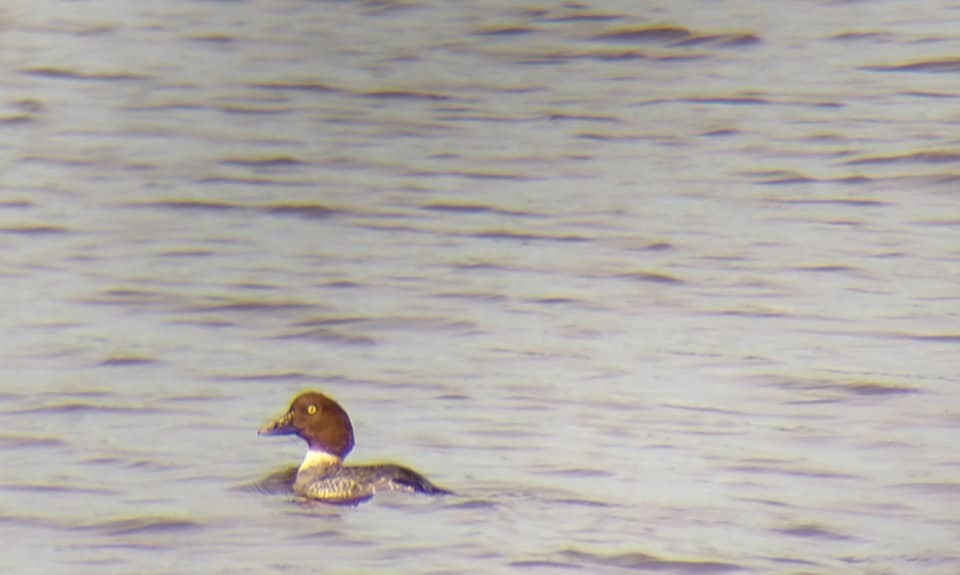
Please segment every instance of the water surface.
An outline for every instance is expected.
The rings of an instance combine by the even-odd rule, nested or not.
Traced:
[[[507,572],[554,573],[956,573],[960,567],[960,459],[956,451],[960,182],[960,8],[933,2],[417,2],[34,2],[4,6],[0,53],[0,412],[6,423],[0,433],[0,568],[22,573]],[[299,461],[303,447],[293,438],[257,438],[256,429],[303,388],[322,389],[346,405],[358,432],[353,461],[391,460],[412,466],[458,495],[439,499],[389,495],[355,508],[305,507],[249,487],[258,478]]]

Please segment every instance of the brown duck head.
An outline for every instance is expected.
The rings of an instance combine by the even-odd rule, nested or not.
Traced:
[[[297,396],[285,414],[263,426],[259,431],[258,435],[286,435],[295,434],[306,441],[311,451],[322,451],[344,459],[354,446],[353,430],[349,417],[344,409],[334,400],[318,392],[308,391]]]

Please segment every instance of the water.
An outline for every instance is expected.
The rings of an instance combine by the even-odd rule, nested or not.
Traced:
[[[929,2],[611,2],[532,4],[508,2],[99,2],[5,4],[0,42],[0,254],[3,294],[0,304],[0,453],[0,569],[23,573],[506,572],[557,573],[957,573],[960,567],[960,460],[954,442],[960,418],[957,378],[960,187],[960,6]],[[389,494],[357,508],[305,507],[249,487],[256,479],[299,460],[303,447],[291,438],[257,438],[256,429],[303,388],[320,388],[345,404],[358,432],[355,462],[385,460],[408,464],[458,495],[437,500]]]

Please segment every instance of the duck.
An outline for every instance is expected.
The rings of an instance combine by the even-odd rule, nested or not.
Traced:
[[[430,496],[452,494],[449,490],[438,486],[419,473],[405,466],[394,464],[345,465],[344,460],[354,447],[354,433],[351,421],[346,411],[337,401],[319,391],[305,391],[296,396],[285,413],[262,426],[258,432],[259,436],[297,435],[307,443],[307,452],[292,478],[292,491],[300,500],[310,502],[315,501],[334,504],[358,504],[372,498],[377,492],[388,491],[426,494]]]

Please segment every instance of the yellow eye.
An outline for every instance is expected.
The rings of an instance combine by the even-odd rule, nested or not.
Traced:
[[[307,407],[307,411],[308,415],[312,415],[316,414],[318,408],[314,405],[312,404]]]

